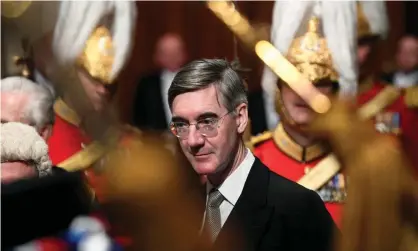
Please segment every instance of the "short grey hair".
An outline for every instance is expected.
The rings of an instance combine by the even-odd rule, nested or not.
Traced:
[[[202,59],[193,61],[182,68],[176,75],[168,91],[168,102],[171,110],[174,99],[179,95],[207,88],[213,85],[221,95],[220,102],[226,107],[228,111],[233,112],[237,106],[243,103],[248,103],[246,87],[243,80],[240,75],[238,67],[225,60],[219,59]]]
[[[23,77],[14,76],[2,79],[0,84],[2,93],[8,92],[11,93],[27,94],[29,98],[24,117],[30,124],[34,126],[38,129],[42,129],[46,126],[53,124],[55,120],[55,116],[54,112],[53,107],[55,100],[55,96],[53,92],[46,87],[42,85],[36,83],[28,79]]]

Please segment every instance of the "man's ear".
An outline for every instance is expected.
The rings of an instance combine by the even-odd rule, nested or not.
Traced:
[[[50,125],[48,125],[46,126],[39,131],[41,132],[39,132],[41,137],[47,142],[50,137],[52,134],[52,127],[54,126]]]
[[[248,122],[248,105],[245,103],[243,103],[236,107],[236,120],[238,133],[243,134],[247,126]]]

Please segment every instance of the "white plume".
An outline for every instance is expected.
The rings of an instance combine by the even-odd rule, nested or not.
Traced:
[[[381,36],[382,38],[386,38],[388,34],[389,30],[389,23],[387,13],[386,5],[386,1],[359,1],[360,4],[364,14],[369,23],[370,27],[372,33]]]
[[[60,63],[73,63],[81,53],[87,40],[91,34],[98,25],[104,24],[104,18],[110,14],[113,14],[113,21],[108,28],[111,30],[115,49],[115,56],[111,76],[111,80],[117,77],[125,63],[132,48],[132,34],[135,28],[136,16],[136,7],[135,2],[129,1],[123,1],[114,0],[110,1],[61,1],[58,19],[54,30],[53,47],[54,52]]]
[[[357,18],[356,5],[354,1],[339,2],[329,1],[285,1],[277,0],[274,5],[271,38],[273,44],[282,54],[286,55],[293,39],[304,34],[309,19],[315,14],[322,18],[323,31],[333,58],[334,65],[340,76],[340,94],[346,96],[351,96],[356,94],[357,88],[356,41],[356,22]],[[263,89],[267,111],[274,111],[274,101],[277,77],[265,66],[261,84]],[[270,118],[269,127],[270,129],[273,125],[274,118]]]

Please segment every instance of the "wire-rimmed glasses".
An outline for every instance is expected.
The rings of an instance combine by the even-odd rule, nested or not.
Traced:
[[[231,113],[232,112],[229,112],[224,115],[218,118],[206,118],[198,120],[196,123],[176,122],[171,122],[170,125],[170,129],[173,134],[177,137],[181,139],[187,139],[189,135],[190,131],[190,126],[195,125],[196,129],[202,136],[207,137],[213,137],[217,136],[220,123],[221,120],[225,117]]]

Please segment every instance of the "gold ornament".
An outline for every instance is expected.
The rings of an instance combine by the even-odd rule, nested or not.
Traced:
[[[328,48],[326,39],[322,36],[319,35],[319,19],[316,17],[312,17],[309,22],[308,26],[308,30],[304,35],[293,40],[288,53],[287,58],[300,72],[312,82],[315,83],[321,80],[325,80],[338,81],[338,74],[333,65],[331,53]]]
[[[109,29],[103,26],[98,26],[87,41],[83,52],[78,59],[78,65],[85,69],[92,77],[99,80],[104,84],[112,84],[111,74],[114,58],[115,51],[111,35]]]
[[[20,16],[28,9],[31,4],[31,1],[16,1],[6,0],[2,0],[1,3],[1,15],[7,18],[16,18]]]
[[[292,125],[296,125],[295,121],[293,120],[285,107],[283,102],[281,92],[279,88],[276,88],[275,101],[275,109],[277,113],[284,122],[285,120],[288,124]]]
[[[26,37],[21,39],[22,50],[23,52],[23,56],[17,56],[17,55],[12,58],[13,62],[16,67],[20,68],[20,73],[23,77],[30,78],[32,74],[33,67],[32,56],[32,47],[30,46],[29,39]]]

